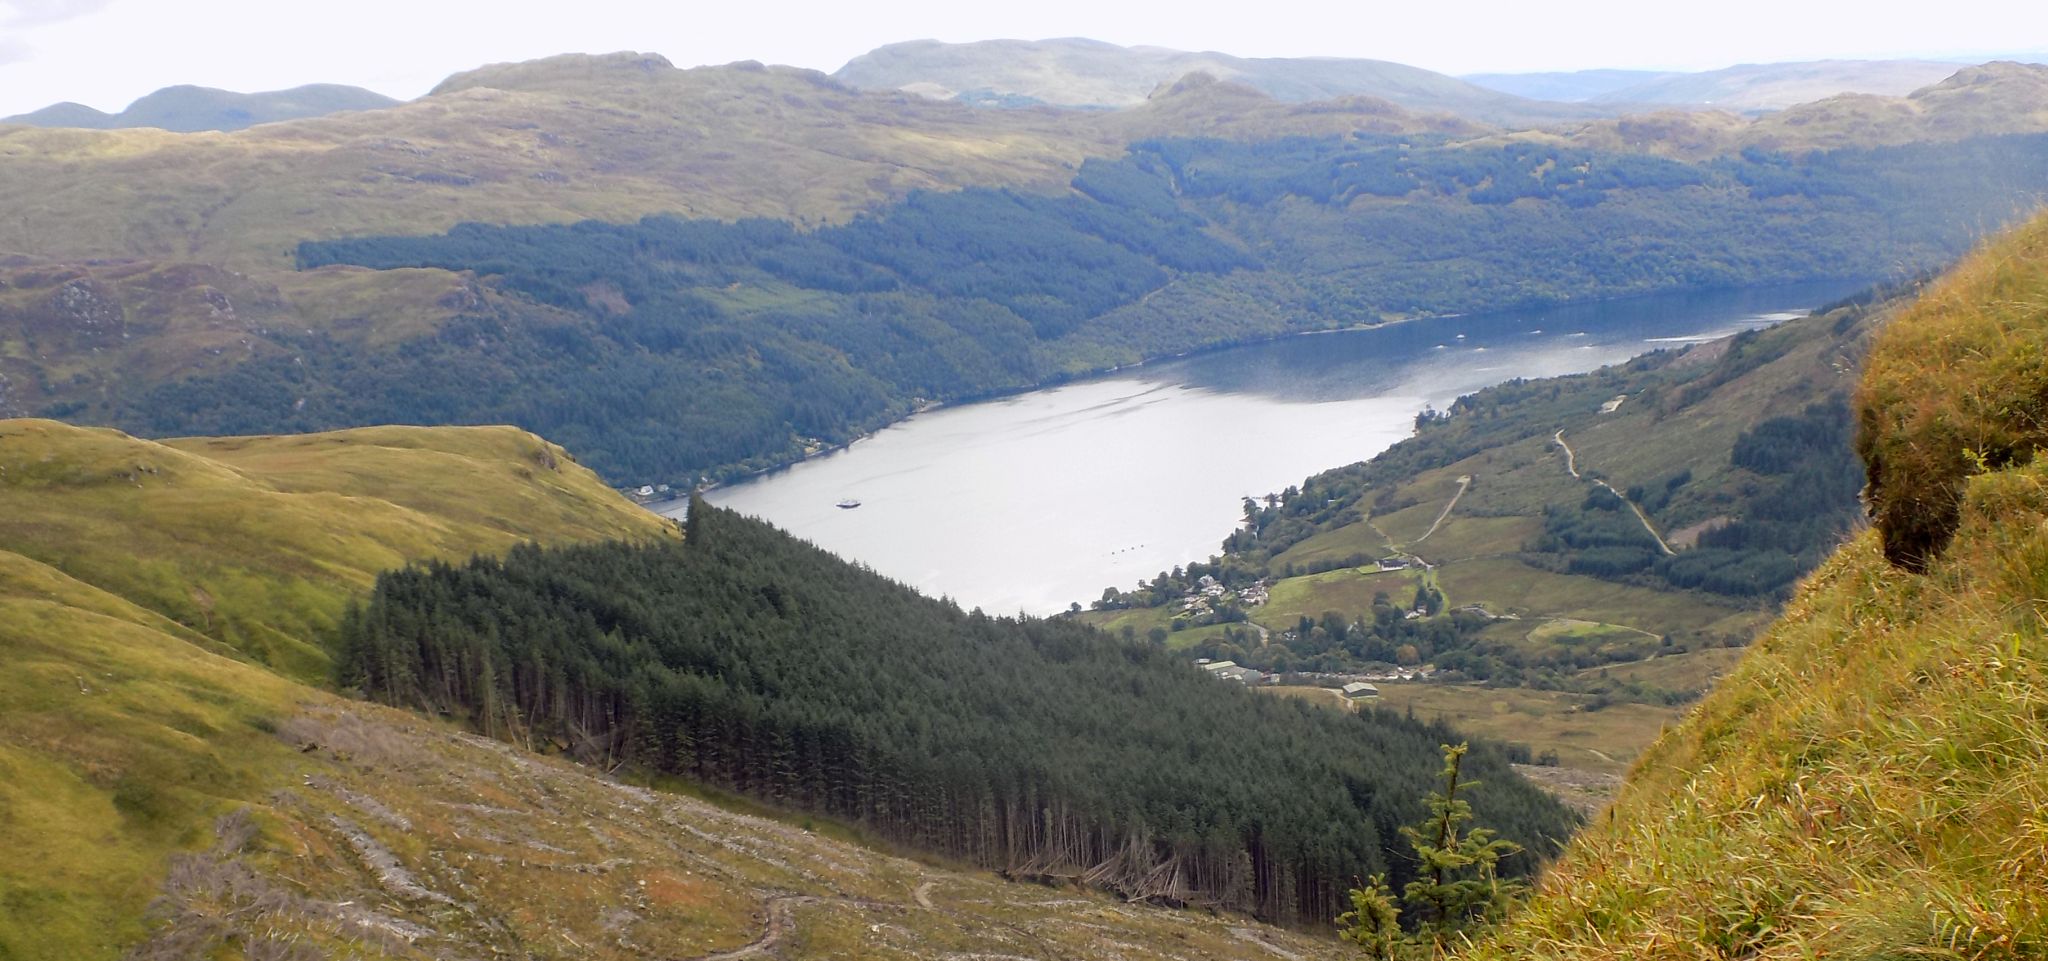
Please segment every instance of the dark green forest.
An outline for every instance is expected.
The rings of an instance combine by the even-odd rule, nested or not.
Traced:
[[[889,840],[1021,877],[1086,881],[1131,897],[1241,909],[1281,921],[1332,917],[1355,879],[1383,871],[1405,881],[1415,870],[1398,852],[1397,826],[1417,817],[1447,731],[1386,712],[1340,713],[1217,681],[1150,644],[1121,641],[1071,621],[997,618],[928,598],[762,524],[697,502],[682,543],[517,550],[504,559],[417,567],[382,575],[368,604],[347,615],[338,640],[342,682],[386,703],[452,713],[492,736],[561,745],[583,759],[678,774],[792,809],[848,820]],[[1493,824],[1540,856],[1553,852],[1572,824],[1564,809],[1510,771],[1500,748],[1480,747],[1468,762],[1485,781],[1475,800]],[[1536,866],[1527,855],[1507,866],[1518,874]]]
[[[441,236],[356,238],[300,245],[301,266],[430,267],[473,271],[514,296],[492,300],[428,336],[376,350],[310,333],[276,335],[289,350],[190,381],[134,385],[72,415],[152,435],[302,431],[374,423],[514,423],[559,441],[615,483],[700,482],[785,463],[812,448],[843,443],[927,404],[978,398],[1153,357],[1307,330],[1376,323],[1386,319],[1694,288],[1884,274],[1943,263],[2048,188],[2048,136],[1781,155],[1757,151],[1698,163],[1532,142],[1470,148],[1363,136],[1245,144],[1204,139],[1139,142],[1120,160],[1088,160],[1057,197],[994,189],[919,194],[846,224],[805,231],[773,221],[714,222],[654,216],[633,224],[460,226]]]

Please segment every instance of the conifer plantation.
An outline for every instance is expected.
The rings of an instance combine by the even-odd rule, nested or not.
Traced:
[[[1334,917],[1355,878],[1384,873],[1400,884],[1414,877],[1397,829],[1420,815],[1448,732],[1383,711],[1346,715],[1214,680],[1153,646],[1128,643],[1071,621],[999,618],[928,598],[763,524],[696,502],[684,544],[522,548],[501,559],[415,567],[382,575],[370,603],[347,618],[340,636],[342,680],[385,702],[452,713],[490,735],[563,749],[584,758],[687,776],[785,807],[851,821],[887,840],[1023,877],[1087,881],[1132,897],[1234,908],[1285,921]],[[1531,852],[1502,865],[1509,874],[1528,874],[1570,831],[1571,815],[1510,771],[1500,750],[1476,747],[1467,761],[1490,824]]]

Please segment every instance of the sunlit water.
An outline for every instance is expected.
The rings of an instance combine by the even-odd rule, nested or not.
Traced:
[[[1051,613],[1215,552],[1242,515],[1242,498],[1280,490],[1313,473],[1370,457],[1410,434],[1416,413],[1497,382],[1585,371],[1647,352],[1770,325],[1855,290],[1861,284],[1829,283],[1663,296],[1565,308],[1504,312],[1286,339],[1144,366],[1087,381],[918,415],[834,453],[709,492],[714,504],[757,515],[821,546],[931,593],[994,612]]]

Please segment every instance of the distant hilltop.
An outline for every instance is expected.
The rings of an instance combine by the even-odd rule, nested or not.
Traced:
[[[1571,72],[1479,73],[1459,78],[1391,61],[1336,57],[1244,58],[1214,51],[1193,52],[1148,46],[1127,47],[1081,38],[1041,40],[990,40],[963,44],[921,40],[885,45],[851,60],[832,76],[840,82],[863,89],[887,89],[986,106],[1129,107],[1195,72],[1248,87],[1282,102],[1307,102],[1354,96],[1376,97],[1420,113],[1443,113],[1509,127],[1591,118],[1608,118],[1660,108],[1712,109],[1752,115],[1850,93],[1896,97],[1943,81],[1968,64],[1930,60],[1829,60],[1738,65],[1699,73],[1598,69]]]
[[[1083,38],[1040,40],[994,40],[956,44],[926,39],[886,45],[853,59],[832,75],[835,80],[862,89],[903,90],[929,97],[1011,106],[1035,104],[1110,108],[1133,107],[1192,73],[1201,73],[1249,87],[1283,102],[1307,102],[1354,96],[1376,97],[1420,113],[1448,113],[1489,123],[1515,125],[1607,116],[1608,112],[1595,107],[1539,101],[1487,89],[1444,74],[1394,62],[1354,58],[1244,58],[1217,52],[1190,52],[1150,46],[1127,47]]]
[[[1844,94],[1900,96],[1943,81],[1968,64],[1925,60],[1823,60],[1819,61],[1736,65],[1723,69],[1692,73],[1613,70],[1592,70],[1558,73],[1504,73],[1468,75],[1460,78],[1481,87],[1530,98],[1581,103],[1628,111],[1649,107],[1708,107],[1742,113],[1777,110]]]
[[[65,101],[28,113],[0,118],[0,124],[97,129],[148,127],[176,132],[231,131],[262,123],[316,117],[345,111],[378,109],[398,105],[401,101],[363,88],[334,84],[310,84],[286,90],[244,93],[190,85],[169,86],[140,98],[119,113],[110,114],[79,103]]]

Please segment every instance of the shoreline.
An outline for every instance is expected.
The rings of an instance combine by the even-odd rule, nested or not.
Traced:
[[[687,504],[690,494],[702,495],[734,484],[754,480],[846,451],[854,445],[923,414],[1002,399],[1102,379],[1150,366],[1300,337],[1323,336],[1381,330],[1418,323],[1533,310],[1551,310],[1619,303],[1678,295],[1766,289],[1835,282],[1878,283],[1865,278],[1810,278],[1771,284],[1743,286],[1703,286],[1538,305],[1509,306],[1480,310],[1398,317],[1377,323],[1290,331],[1216,343],[1118,365],[1052,377],[1035,383],[951,400],[928,403],[847,440],[779,463],[701,485],[664,501],[634,501],[663,517]],[[634,487],[617,488],[625,494]],[[1690,344],[1672,344],[1681,348]]]

